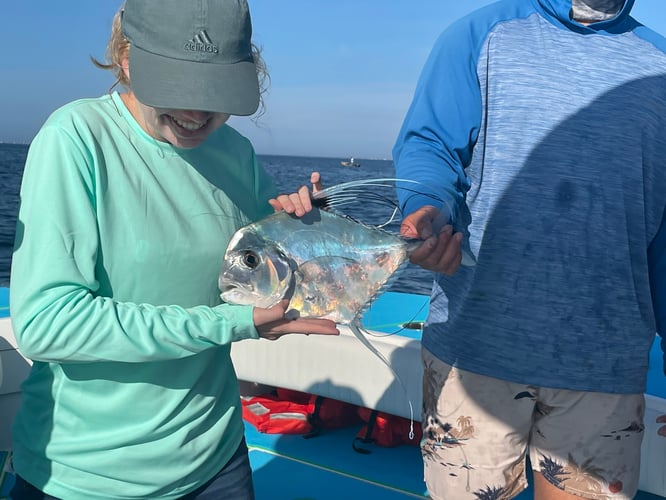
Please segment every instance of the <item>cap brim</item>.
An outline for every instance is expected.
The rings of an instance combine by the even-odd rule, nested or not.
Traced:
[[[246,117],[256,112],[259,104],[259,88],[256,67],[252,61],[243,61],[231,64],[221,64],[187,61],[159,56],[132,45],[129,58],[130,82],[132,90],[139,101],[148,106],[171,109],[181,109],[219,112]]]

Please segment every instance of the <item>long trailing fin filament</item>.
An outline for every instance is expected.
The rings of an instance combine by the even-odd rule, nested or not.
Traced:
[[[406,387],[403,381],[393,368],[390,363],[382,353],[364,336],[358,320],[354,320],[348,325],[354,334],[361,342],[364,345],[386,365],[399,383],[408,402],[410,415],[410,425],[409,438],[411,441],[414,437],[414,414],[412,402]]]

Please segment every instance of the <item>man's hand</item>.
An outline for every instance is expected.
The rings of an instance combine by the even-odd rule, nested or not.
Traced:
[[[405,217],[401,225],[400,231],[404,236],[423,239],[423,244],[411,253],[410,260],[411,262],[425,269],[448,275],[454,274],[460,266],[462,259],[462,233],[454,233],[451,225],[447,223],[439,231],[435,232],[441,217],[441,211],[433,206],[425,206]]]

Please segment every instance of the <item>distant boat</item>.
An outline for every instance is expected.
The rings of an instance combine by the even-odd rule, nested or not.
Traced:
[[[356,161],[352,156],[349,160],[345,160],[341,161],[341,166],[346,167],[359,167],[361,166],[360,162]]]

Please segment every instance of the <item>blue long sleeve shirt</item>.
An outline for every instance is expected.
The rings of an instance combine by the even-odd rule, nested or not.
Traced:
[[[649,348],[666,325],[666,230],[663,226],[666,198],[666,40],[630,17],[631,0],[612,18],[585,26],[570,19],[571,0],[503,0],[473,13],[450,26],[437,41],[424,68],[394,149],[397,177],[419,180],[430,188],[421,196],[400,196],[405,215],[431,202],[430,193],[454,205],[454,227],[465,234],[465,245],[477,263],[461,267],[454,276],[437,276],[433,288],[430,311],[423,335],[423,346],[443,361],[477,373],[536,386],[617,393],[641,393],[645,388]]]

